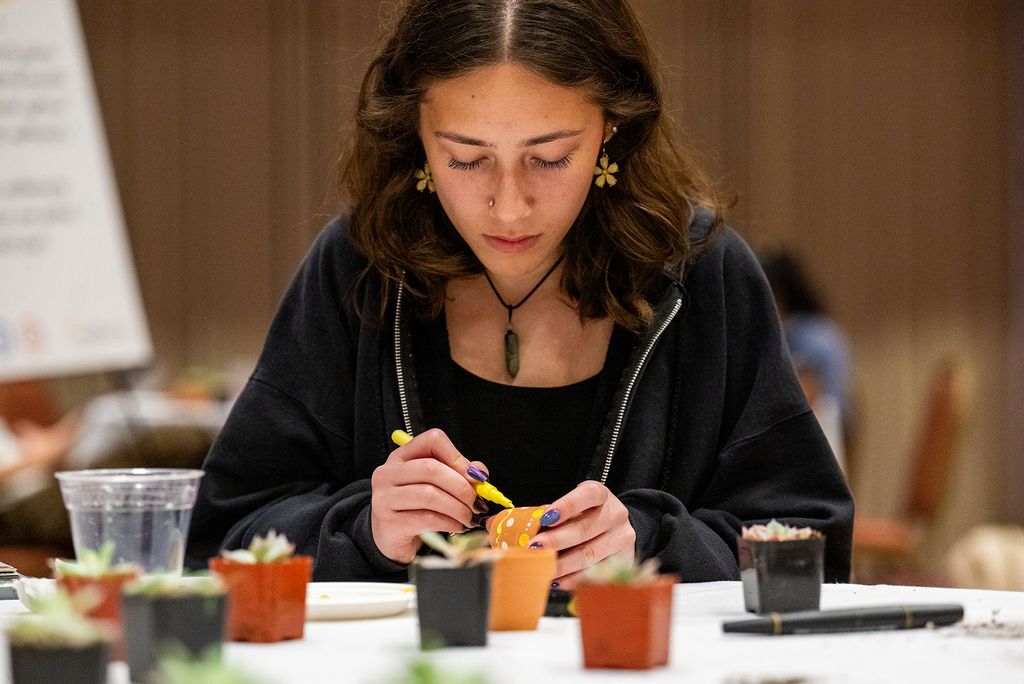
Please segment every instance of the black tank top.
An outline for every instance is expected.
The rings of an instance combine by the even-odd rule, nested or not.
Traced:
[[[615,326],[603,368],[596,376],[566,386],[541,388],[510,386],[480,378],[452,362],[443,313],[436,321],[425,323],[413,334],[417,364],[417,380],[426,424],[444,429],[459,450],[469,459],[481,461],[487,466],[493,483],[519,507],[550,503],[570,491],[585,478],[610,409],[616,385],[628,358],[632,335]],[[439,359],[440,363],[424,364],[425,359]]]

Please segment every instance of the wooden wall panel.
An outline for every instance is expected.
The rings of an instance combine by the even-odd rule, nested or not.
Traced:
[[[1008,464],[1010,401],[1024,390],[1008,390],[1006,361],[1020,358],[1008,310],[1011,289],[1020,311],[1021,231],[1015,232],[1016,270],[1009,271],[1007,198],[1015,201],[1014,225],[1021,225],[1020,191],[1007,195],[1007,136],[1022,136],[1007,116],[1009,88],[1020,110],[1020,52],[1008,51],[1007,6],[1016,7],[1019,37],[1020,0],[940,0],[929,3],[845,0],[828,3],[691,0],[635,0],[663,66],[668,107],[739,200],[731,215],[734,225],[755,245],[786,243],[802,256],[853,341],[861,412],[856,488],[862,510],[893,513],[901,506],[907,462],[929,374],[943,353],[960,352],[975,365],[982,395],[936,544],[938,549],[968,524],[1008,513],[1001,476]],[[278,299],[324,219],[337,210],[331,174],[334,160],[380,20],[395,3],[366,0],[246,3],[192,0],[173,3],[79,0],[158,358],[172,372],[191,362],[219,365],[256,355]],[[1016,86],[1008,86],[1007,64],[1017,64]]]
[[[1015,113],[1007,117],[1008,144],[1009,156],[1008,162],[1009,220],[1010,252],[1008,277],[1009,299],[1009,320],[1007,340],[1008,415],[1009,435],[1007,452],[1010,458],[1004,490],[1006,499],[1009,503],[1009,515],[1017,521],[1024,520],[1024,421],[1020,420],[1024,413],[1024,117],[1020,116],[1024,109],[1024,43],[1024,0],[1010,0],[1007,25],[1008,81],[1008,100],[1007,113]]]
[[[1005,3],[949,1],[924,4],[872,2],[675,3],[646,1],[639,4],[655,34],[673,102],[681,102],[682,123],[706,143],[739,197],[732,223],[755,245],[785,244],[800,253],[853,342],[861,415],[855,487],[862,510],[896,514],[904,502],[909,453],[920,421],[926,386],[937,361],[948,352],[962,355],[975,366],[980,390],[979,402],[951,488],[949,503],[934,537],[939,550],[969,524],[1007,515],[1000,480],[1007,463],[1007,398],[1005,382],[1007,299],[1006,164]]]

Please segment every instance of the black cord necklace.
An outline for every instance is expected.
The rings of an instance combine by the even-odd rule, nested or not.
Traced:
[[[514,310],[523,305],[540,287],[564,259],[564,252],[531,290],[517,303],[513,305],[508,304],[499,293],[485,269],[484,276],[498,300],[506,308],[508,315],[508,326],[504,339],[506,371],[514,379],[519,371],[519,343],[518,336],[513,328],[512,317]]]

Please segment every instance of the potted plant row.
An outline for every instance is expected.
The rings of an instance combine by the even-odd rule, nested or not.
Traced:
[[[221,556],[210,560],[210,568],[223,579],[229,590],[228,627],[229,638],[234,641],[271,642],[302,638],[304,633],[307,588],[312,572],[312,557],[294,554],[294,544],[289,543],[286,536],[272,530],[264,537],[256,536],[247,549],[224,551]]]

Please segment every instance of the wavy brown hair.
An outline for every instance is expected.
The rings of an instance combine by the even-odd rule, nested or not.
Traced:
[[[436,316],[442,308],[447,280],[481,273],[482,268],[432,195],[415,192],[415,173],[425,159],[418,131],[420,102],[429,84],[504,62],[519,64],[558,85],[582,89],[619,129],[606,146],[609,158],[619,164],[618,184],[604,189],[593,187],[565,240],[566,255],[562,286],[585,319],[609,316],[622,326],[637,332],[653,315],[647,296],[663,272],[679,273],[702,246],[689,240],[688,226],[698,205],[710,209],[718,226],[721,206],[711,182],[690,152],[679,145],[663,112],[663,99],[650,48],[636,14],[626,0],[407,0],[400,8],[389,36],[370,64],[360,90],[353,141],[341,164],[341,188],[351,205],[350,240],[370,260],[365,276],[377,272],[383,284],[382,311],[393,288],[401,279],[422,313]]]

